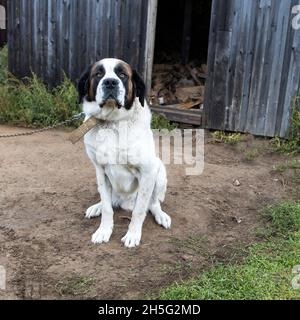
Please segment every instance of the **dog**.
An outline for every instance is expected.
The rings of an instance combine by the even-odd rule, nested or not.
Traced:
[[[122,60],[107,58],[90,65],[82,75],[78,83],[79,100],[83,105],[83,110],[86,116],[85,120],[93,117],[99,120],[99,124],[84,135],[84,142],[87,154],[95,167],[98,189],[101,201],[87,209],[85,216],[90,219],[101,215],[101,224],[92,237],[92,242],[96,244],[107,243],[110,239],[113,229],[113,209],[118,207],[128,211],[132,211],[131,221],[126,234],[121,240],[126,247],[135,247],[140,244],[142,233],[142,228],[146,215],[150,211],[158,224],[167,229],[171,228],[171,217],[161,209],[161,204],[164,200],[167,186],[167,178],[165,166],[156,154],[153,133],[151,129],[151,113],[145,97],[145,85],[139,74],[128,64]],[[115,161],[121,159],[127,161]]]

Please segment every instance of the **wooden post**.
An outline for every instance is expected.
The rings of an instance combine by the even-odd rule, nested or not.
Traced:
[[[147,95],[150,93],[152,81],[152,72],[154,56],[155,40],[156,28],[157,12],[157,8],[158,4],[157,0],[148,0],[148,7],[147,26],[146,37],[145,42],[146,40],[145,57],[145,73],[144,78],[146,85],[146,91]]]

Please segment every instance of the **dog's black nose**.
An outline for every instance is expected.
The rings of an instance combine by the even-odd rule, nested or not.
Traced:
[[[113,89],[118,85],[118,81],[117,80],[112,78],[107,78],[109,79],[105,79],[103,83],[104,87],[107,89]]]

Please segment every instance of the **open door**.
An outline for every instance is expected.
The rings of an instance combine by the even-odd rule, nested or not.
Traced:
[[[201,125],[201,111],[203,107],[207,74],[207,59],[209,34],[211,14],[211,1],[205,0],[175,0],[171,2],[162,0],[158,0],[155,39],[155,47],[153,61],[153,71],[151,80],[150,103],[155,111],[164,111],[168,118],[175,121],[197,125]]]

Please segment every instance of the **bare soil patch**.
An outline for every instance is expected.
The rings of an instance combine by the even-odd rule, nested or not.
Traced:
[[[283,162],[285,157],[275,154],[266,154],[267,141],[250,139],[236,146],[205,143],[205,170],[201,176],[186,176],[183,167],[172,165],[167,167],[169,182],[167,196],[163,208],[172,218],[172,229],[167,231],[158,226],[150,214],[146,219],[143,231],[142,244],[136,249],[126,249],[121,244],[121,238],[126,232],[130,214],[120,210],[115,211],[115,228],[110,242],[106,245],[94,246],[90,241],[92,234],[99,227],[100,219],[86,220],[83,215],[87,207],[99,201],[96,185],[94,168],[86,156],[82,142],[73,146],[65,139],[66,131],[53,131],[37,135],[0,141],[0,264],[7,269],[7,291],[0,291],[1,299],[59,298],[131,299],[144,297],[155,292],[174,281],[189,277],[219,261],[227,261],[238,244],[244,246],[255,240],[255,228],[264,225],[259,211],[270,204],[281,201],[291,196],[294,187],[287,181],[283,181],[273,167]],[[246,161],[245,152],[255,145],[259,150],[251,161]],[[0,125],[0,134],[25,130]],[[236,179],[241,185],[234,185]]]

